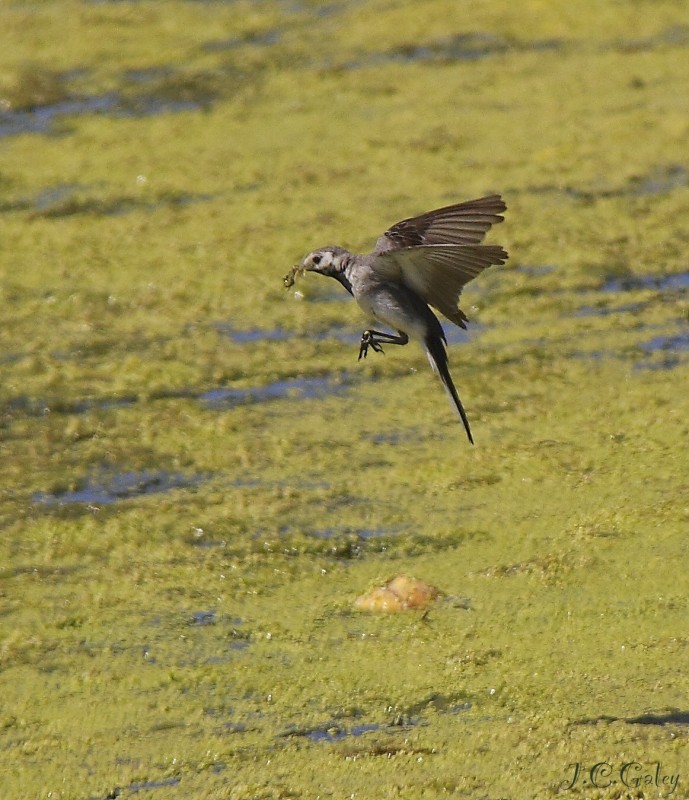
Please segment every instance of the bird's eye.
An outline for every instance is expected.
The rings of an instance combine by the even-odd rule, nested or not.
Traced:
[[[317,266],[321,262],[322,258],[322,256],[318,254],[312,256],[312,263]]]

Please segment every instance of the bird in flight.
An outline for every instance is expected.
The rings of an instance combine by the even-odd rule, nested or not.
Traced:
[[[445,334],[438,319],[428,306],[432,306],[453,323],[465,329],[468,318],[457,305],[464,286],[489,266],[505,264],[508,254],[501,246],[482,244],[483,238],[492,225],[501,222],[506,206],[500,195],[491,195],[477,199],[444,207],[396,223],[379,238],[371,254],[354,254],[339,246],[327,246],[311,252],[284,277],[284,284],[289,288],[294,284],[296,275],[308,271],[335,278],[352,295],[365,313],[397,332],[393,334],[370,329],[363,332],[360,343],[359,360],[367,356],[369,348],[376,352],[383,352],[383,344],[406,345],[410,338],[420,341],[434,372],[439,376],[465,428],[469,441],[474,444],[468,419],[449,371]]]

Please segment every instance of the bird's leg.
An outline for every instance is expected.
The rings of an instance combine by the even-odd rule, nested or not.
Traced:
[[[362,334],[358,360],[367,356],[368,348],[371,347],[375,352],[384,353],[381,343],[400,345],[406,345],[410,339],[403,331],[398,331],[398,335],[372,330],[365,330]]]

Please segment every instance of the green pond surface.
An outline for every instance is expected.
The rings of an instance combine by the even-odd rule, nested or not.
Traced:
[[[363,798],[688,798],[689,775],[689,6],[680,0],[268,2],[91,2],[6,0],[0,10],[0,800]],[[468,285],[461,302],[472,323],[466,337],[447,326],[451,367],[477,442],[472,448],[417,344],[357,361],[359,336],[369,322],[337,283],[310,274],[286,292],[281,278],[307,251],[332,242],[366,253],[387,226],[414,213],[497,191],[509,210],[487,239],[510,250],[510,260]],[[401,572],[425,580],[443,593],[430,610],[378,615],[354,610],[357,596]]]

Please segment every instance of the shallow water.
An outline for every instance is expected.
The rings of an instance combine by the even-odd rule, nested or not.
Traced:
[[[0,79],[0,210],[2,214],[0,364],[0,730],[2,799],[146,796],[170,798],[347,797],[588,798],[595,794],[580,781],[569,789],[574,765],[609,764],[617,783],[596,788],[595,798],[687,796],[687,592],[688,281],[686,239],[689,62],[686,11],[677,2],[544,4],[425,2],[353,3],[45,2],[4,7]],[[420,348],[412,344],[357,362],[360,333],[370,325],[340,286],[312,274],[286,293],[281,276],[309,250],[330,241],[364,253],[387,226],[416,212],[495,191],[506,195],[507,221],[489,233],[512,257],[465,287],[461,304],[471,320],[468,334],[447,323],[450,365],[477,441],[469,446]],[[403,572],[439,588],[443,600],[425,610],[383,616],[355,611],[354,599]],[[633,758],[645,776],[679,774],[679,784],[623,786],[620,769]]]
[[[333,377],[296,378],[291,380],[278,381],[263,387],[243,389],[214,389],[200,395],[199,400],[208,408],[218,410],[245,403],[288,398],[297,398],[306,399],[321,398],[329,394],[337,394],[347,390],[347,374]]]
[[[33,502],[46,505],[83,504],[95,505],[114,502],[143,495],[169,491],[178,488],[194,487],[204,479],[200,476],[188,476],[160,471],[146,470],[140,473],[128,472],[117,474],[107,474],[102,472],[91,477],[80,489],[54,494],[39,492],[33,496]]]

